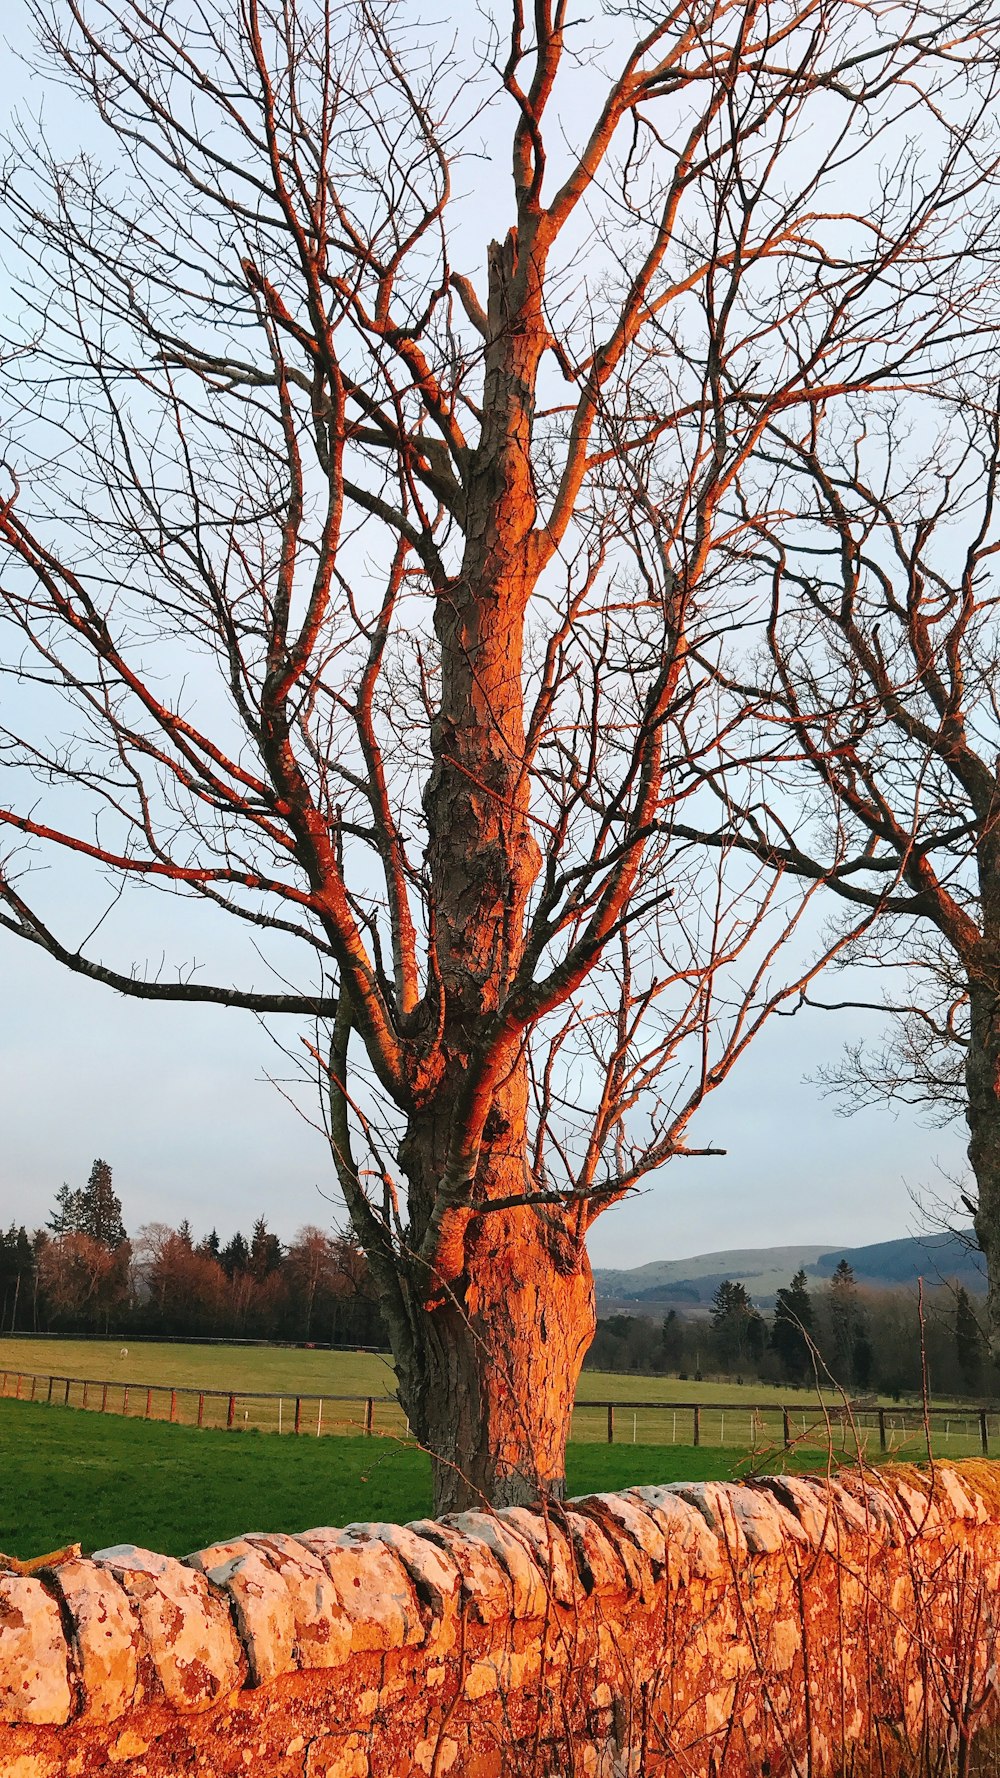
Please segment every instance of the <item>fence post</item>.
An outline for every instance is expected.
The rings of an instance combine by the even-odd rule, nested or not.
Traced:
[[[18,1372],[15,1395],[15,1399],[20,1399],[21,1394],[22,1374]]]
[[[695,1447],[700,1446],[700,1433],[701,1429],[700,1414],[700,1405],[693,1406],[693,1443]]]
[[[316,1434],[317,1438],[321,1436],[323,1403],[322,1398],[319,1398]]]
[[[55,1378],[50,1376],[48,1380],[47,1402],[51,1404],[53,1386]]]
[[[980,1434],[982,1452],[984,1456],[989,1456],[987,1411],[984,1408],[979,1414]]]
[[[197,1424],[200,1429],[203,1425],[205,1396],[204,1392],[199,1392],[199,1400],[198,1407]]]
[[[103,1385],[102,1392],[101,1412],[106,1412],[107,1408],[108,1388],[106,1381]]]
[[[301,1429],[301,1397],[296,1396],[295,1401],[295,1413],[294,1430],[296,1434],[299,1434]]]
[[[614,1441],[614,1404],[608,1402],[607,1407],[607,1442],[611,1445]]]
[[[233,1425],[235,1416],[235,1396],[231,1393],[228,1398],[227,1421],[227,1429],[231,1429]]]
[[[70,1387],[70,1381],[67,1377],[65,1381],[64,1398],[63,1406],[68,1405],[69,1401]]]
[[[147,1386],[145,1412],[144,1416],[147,1420],[151,1417],[152,1399],[152,1388]]]
[[[371,1436],[373,1431],[374,1417],[374,1400],[370,1396],[366,1401],[364,1427],[364,1432],[366,1436]]]
[[[89,1386],[89,1382],[85,1380],[83,1387],[83,1400],[82,1404],[84,1409],[86,1409],[88,1405]]]
[[[170,1423],[176,1423],[177,1392],[175,1388],[171,1390],[170,1413]]]
[[[791,1449],[792,1443],[789,1410],[787,1406],[782,1408],[783,1434],[784,1449],[787,1450]]]
[[[31,1382],[32,1384],[30,1398],[32,1402],[36,1399],[36,1394],[37,1378],[33,1373],[32,1375]]]
[[[884,1407],[879,1407],[878,1412],[878,1418],[880,1450],[885,1453],[887,1449],[886,1414]]]
[[[123,1417],[127,1417],[128,1412],[129,1390],[129,1386],[125,1384],[123,1391],[123,1404],[122,1411]]]

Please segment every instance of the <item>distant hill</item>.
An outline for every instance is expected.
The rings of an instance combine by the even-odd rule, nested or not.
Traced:
[[[973,1242],[972,1228],[958,1233],[905,1238],[860,1247],[836,1249],[825,1253],[817,1264],[817,1276],[829,1276],[843,1258],[847,1260],[859,1281],[883,1284],[913,1283],[922,1275],[928,1284],[956,1277],[970,1289],[983,1293],[986,1283],[985,1258]]]
[[[651,1312],[665,1307],[694,1310],[708,1307],[721,1280],[728,1278],[743,1283],[760,1307],[773,1307],[775,1294],[800,1268],[817,1281],[830,1277],[841,1259],[847,1259],[859,1283],[880,1288],[912,1284],[922,1275],[928,1285],[955,1278],[976,1295],[985,1291],[985,1270],[982,1254],[967,1245],[961,1234],[926,1235],[855,1247],[831,1248],[827,1243],[724,1251],[671,1261],[655,1261],[630,1270],[594,1270],[599,1307]]]

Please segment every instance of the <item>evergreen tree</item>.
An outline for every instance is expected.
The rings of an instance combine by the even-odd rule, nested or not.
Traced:
[[[82,1225],[78,1232],[85,1233],[110,1252],[114,1251],[127,1239],[121,1216],[121,1202],[113,1190],[111,1166],[104,1159],[96,1158],[93,1163],[87,1186],[80,1195],[83,1201]]]
[[[196,1250],[199,1256],[220,1262],[221,1258],[221,1246],[218,1234],[214,1226],[209,1235],[198,1243]]]
[[[65,1181],[56,1196],[54,1209],[46,1225],[51,1234],[57,1237],[68,1234],[85,1232],[86,1207],[85,1192],[81,1190],[73,1190]]]
[[[746,1355],[752,1367],[759,1367],[763,1359],[767,1343],[767,1330],[763,1317],[755,1307],[747,1321],[745,1335]]]
[[[956,1298],[954,1335],[956,1356],[965,1386],[969,1393],[975,1393],[981,1388],[984,1350],[983,1335],[969,1295],[965,1287],[959,1287]]]
[[[860,1325],[860,1313],[857,1290],[853,1270],[846,1259],[842,1259],[835,1270],[829,1286],[832,1350],[828,1355],[830,1366],[836,1381],[844,1388],[850,1388],[856,1380],[856,1348]]]
[[[750,1313],[753,1306],[745,1285],[741,1282],[725,1279],[720,1282],[713,1297],[711,1316],[713,1329],[719,1329],[734,1315]]]
[[[188,1252],[192,1252],[194,1248],[192,1231],[190,1222],[186,1217],[178,1227],[177,1234],[179,1240]]]
[[[680,1368],[684,1354],[684,1327],[675,1309],[670,1309],[664,1319],[661,1332],[662,1362],[665,1370],[670,1371]]]
[[[231,1279],[235,1276],[249,1271],[250,1263],[250,1249],[241,1232],[237,1231],[220,1254],[220,1262],[227,1276]]]
[[[268,1231],[265,1218],[261,1216],[256,1221],[252,1235],[250,1251],[250,1271],[257,1282],[262,1282],[269,1276],[280,1269],[282,1262],[282,1248],[279,1239]]]
[[[30,1326],[33,1291],[34,1251],[25,1228],[12,1223],[6,1233],[0,1233],[0,1292],[2,1299],[0,1310],[0,1331]]]
[[[811,1340],[813,1325],[813,1313],[804,1270],[799,1269],[788,1286],[777,1291],[775,1315],[771,1339],[771,1344],[789,1381],[803,1382],[813,1371]]]
[[[766,1333],[763,1322],[743,1283],[726,1279],[721,1282],[714,1295],[711,1318],[712,1324],[712,1339],[717,1361],[723,1370],[737,1368],[749,1360],[758,1362],[764,1348]]]

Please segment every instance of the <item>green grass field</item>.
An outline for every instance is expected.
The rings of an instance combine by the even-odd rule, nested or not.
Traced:
[[[281,1439],[140,1422],[9,1400],[0,1402],[0,1549],[21,1559],[78,1541],[87,1551],[125,1540],[176,1555],[249,1530],[301,1530],[318,1525],[377,1519],[399,1522],[426,1515],[431,1507],[430,1462],[421,1450],[392,1438]],[[709,1447],[575,1444],[567,1456],[570,1493],[687,1479],[722,1479],[746,1472],[738,1452]],[[771,1454],[769,1468],[815,1468],[826,1460],[820,1451]]]
[[[0,1370],[110,1380],[123,1384],[212,1390],[390,1397],[396,1383],[390,1358],[378,1354],[248,1345],[192,1345],[181,1343],[126,1343],[115,1341],[0,1336]],[[769,1401],[799,1406],[815,1392],[783,1385],[739,1384],[732,1382],[584,1371],[580,1379],[577,1401],[679,1402]],[[827,1389],[825,1399],[835,1401],[837,1392]]]
[[[144,1343],[124,1346],[129,1356],[122,1358],[123,1342],[37,1338],[0,1338],[0,1370],[51,1373],[127,1383],[208,1389],[319,1394],[391,1395],[396,1385],[390,1360],[373,1354],[270,1347]]]
[[[0,1370],[55,1374],[136,1384],[242,1391],[391,1396],[396,1386],[389,1357],[362,1352],[326,1351],[246,1345],[190,1345],[182,1343],[125,1343],[128,1357],[121,1357],[124,1342],[54,1338],[0,1337]],[[750,1385],[585,1371],[580,1378],[579,1401],[610,1400],[709,1402],[744,1397],[749,1400],[802,1402],[804,1391],[778,1386]]]
[[[405,1419],[392,1397],[394,1378],[390,1363],[377,1355],[260,1347],[139,1344],[124,1350],[119,1342],[5,1339],[0,1345],[0,1548],[20,1557],[76,1541],[88,1549],[123,1540],[149,1545],[176,1554],[249,1529],[286,1529],[372,1518],[403,1520],[429,1512],[431,1497],[429,1460],[407,1440]],[[823,1404],[805,1392],[588,1372],[581,1381],[568,1460],[570,1492],[684,1478],[720,1478],[756,1468],[823,1465],[829,1447],[848,1460],[856,1453],[850,1428],[826,1428]],[[958,1420],[939,1449],[957,1456],[976,1449],[975,1427]],[[770,1402],[788,1401],[795,1451],[784,1453],[782,1414],[752,1415],[763,1394]],[[918,1429],[890,1435],[892,1451],[919,1458],[924,1446]],[[337,1401],[342,1396],[375,1397],[375,1437],[361,1437],[365,1403]],[[614,1445],[607,1444],[607,1410],[589,1403],[616,1400]],[[49,1400],[48,1378],[94,1379],[97,1386],[55,1384]],[[693,1401],[702,1401],[699,1448],[693,1447]],[[296,1394],[303,1397],[299,1437],[294,1436]],[[683,1404],[666,1410],[645,1405],[659,1399]],[[205,1391],[202,1430],[196,1427],[200,1391]],[[170,1425],[171,1388],[181,1391],[173,1405],[178,1424]],[[226,1431],[230,1394],[234,1396],[232,1428]]]
[[[300,1431],[353,1435],[365,1430],[365,1398],[373,1397],[375,1431],[405,1438],[406,1419],[393,1397],[394,1374],[389,1360],[376,1354],[265,1347],[140,1343],[123,1348],[120,1342],[0,1338],[0,1395],[36,1399],[143,1420],[176,1420],[181,1424],[289,1434],[295,1430],[296,1397],[301,1397]],[[581,1377],[571,1435],[576,1443],[604,1443],[608,1439],[606,1401],[621,1403],[614,1415],[615,1442],[637,1446],[686,1446],[694,1441],[692,1403],[701,1401],[700,1442],[704,1445],[763,1451],[783,1442],[781,1403],[788,1403],[791,1436],[805,1445],[827,1445],[826,1411],[837,1405],[838,1396],[780,1387],[587,1372]],[[940,1455],[973,1455],[979,1451],[979,1430],[974,1411],[956,1406],[953,1418],[935,1422],[935,1445]],[[918,1413],[887,1404],[889,1450],[908,1453],[923,1444]],[[858,1422],[870,1453],[877,1445],[877,1419],[870,1415]],[[853,1444],[850,1429],[832,1428],[833,1443],[846,1454]],[[752,1411],[762,1400],[778,1408],[760,1416]],[[994,1416],[990,1433],[1000,1441],[1000,1424]],[[49,1396],[49,1377],[79,1380],[55,1383]],[[678,1404],[666,1409],[643,1405],[659,1402]]]

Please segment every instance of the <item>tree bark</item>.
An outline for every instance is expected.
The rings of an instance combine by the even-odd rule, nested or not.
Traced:
[[[974,1223],[977,1240],[986,1260],[988,1281],[987,1322],[991,1354],[1000,1360],[1000,994],[991,980],[970,980],[970,1033],[966,1060],[967,1118],[970,1134],[968,1153],[977,1188],[977,1208]]]
[[[421,1260],[410,1265],[404,1292],[406,1312],[392,1331],[400,1398],[413,1432],[433,1456],[435,1512],[524,1503],[543,1497],[562,1498],[565,1491],[565,1452],[579,1372],[595,1331],[594,1291],[580,1207],[570,1212],[557,1204],[487,1207],[537,1190],[527,1167],[527,1069],[520,1059],[494,1093],[470,1193],[475,1208],[456,1208],[445,1219],[431,1266]],[[418,1250],[446,1152],[455,1082],[438,1098],[436,1110],[414,1117],[399,1156],[409,1182],[411,1247]]]
[[[565,1453],[579,1372],[595,1328],[593,1283],[586,1249],[546,1223],[533,1208],[525,1207],[486,1214],[471,1224],[465,1247],[466,1270],[443,1302],[416,1306],[410,1350],[397,1361],[400,1398],[414,1435],[432,1452],[435,1514],[475,1507],[525,1504],[543,1497],[560,1500],[565,1494]]]

